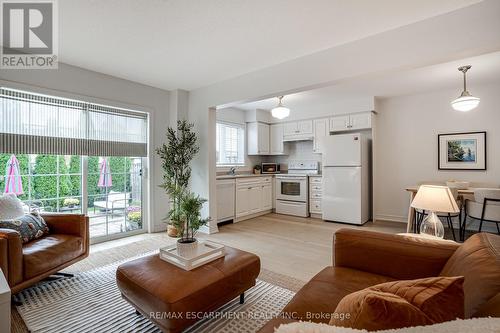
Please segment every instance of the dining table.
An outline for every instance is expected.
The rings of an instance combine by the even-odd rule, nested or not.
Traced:
[[[410,199],[409,201],[409,205],[407,225],[407,233],[413,232],[415,219],[415,209],[411,205],[416,194],[418,190],[418,186],[411,186],[406,188],[406,191],[409,192]],[[458,189],[458,194],[460,201],[464,204],[465,200],[470,200],[474,198],[474,188],[468,188],[466,189]]]

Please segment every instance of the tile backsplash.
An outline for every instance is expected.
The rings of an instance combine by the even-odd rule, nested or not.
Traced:
[[[282,170],[288,170],[288,161],[295,160],[311,160],[318,161],[321,168],[321,159],[322,155],[320,154],[313,153],[313,141],[294,141],[292,142],[285,142],[285,146],[287,149],[288,155],[272,156],[266,156],[262,159],[266,162],[273,162],[280,163]]]

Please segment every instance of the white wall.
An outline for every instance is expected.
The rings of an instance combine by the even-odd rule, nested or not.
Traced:
[[[375,153],[375,218],[406,221],[409,203],[409,197],[404,188],[422,181],[445,181],[451,179],[500,185],[500,110],[498,106],[498,97],[500,90],[500,82],[496,84],[468,87],[470,92],[482,99],[479,105],[474,111],[464,112],[453,111],[449,103],[460,94],[460,84],[456,89],[423,94],[382,99],[377,101]],[[438,171],[437,153],[438,155],[437,135],[443,133],[487,131],[487,171]]]
[[[237,124],[246,125],[247,113],[246,111],[234,108],[224,108],[224,109],[217,110],[216,119],[218,120]],[[247,172],[253,170],[253,166],[261,163],[263,157],[257,156],[249,156],[247,153],[247,147],[246,145],[247,141],[246,136],[245,139],[245,166],[237,166],[237,173],[242,171]],[[217,172],[224,172],[230,169],[227,167],[217,167]],[[247,135],[245,127],[245,135]]]
[[[165,133],[169,120],[169,92],[129,81],[63,64],[59,64],[59,69],[55,70],[0,70],[0,85],[8,87],[22,89],[69,98],[74,98],[120,107],[135,108],[149,113],[150,135],[149,155],[150,159],[149,172],[150,205],[149,216],[152,225],[150,231],[166,230],[166,226],[161,220],[166,215],[168,207],[168,197],[159,186],[163,174],[160,161],[154,151],[155,148],[165,141]]]

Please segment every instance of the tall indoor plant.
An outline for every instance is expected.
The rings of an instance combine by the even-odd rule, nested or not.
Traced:
[[[194,125],[184,120],[178,120],[176,129],[169,127],[166,134],[167,138],[167,142],[155,150],[162,160],[162,166],[164,171],[163,182],[160,186],[166,190],[170,197],[171,203],[169,212],[166,218],[169,224],[177,230],[177,236],[185,234],[185,217],[182,211],[181,204],[189,183],[191,172],[190,163],[199,150],[199,147],[196,135],[193,130]]]

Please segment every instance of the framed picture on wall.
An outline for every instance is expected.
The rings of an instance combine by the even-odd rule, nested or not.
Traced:
[[[486,131],[483,132],[473,132],[461,133],[439,134],[438,136],[438,170],[486,170]]]

